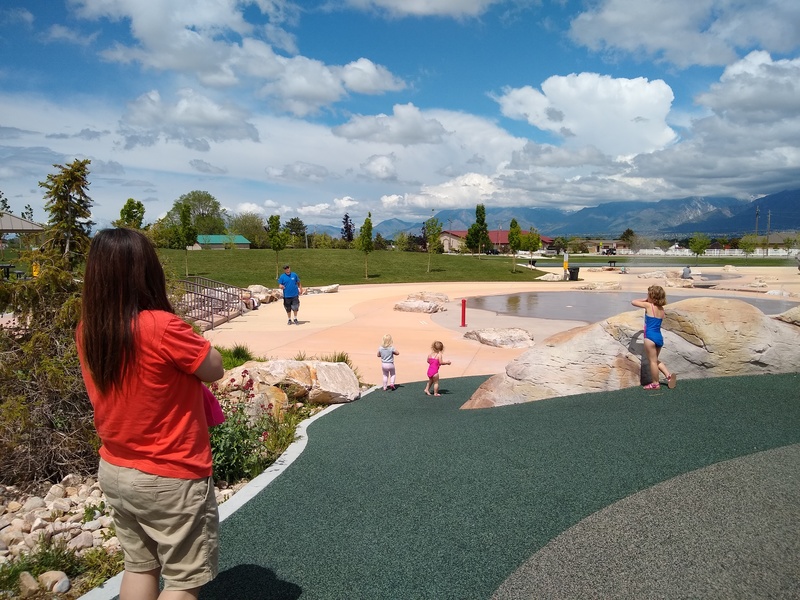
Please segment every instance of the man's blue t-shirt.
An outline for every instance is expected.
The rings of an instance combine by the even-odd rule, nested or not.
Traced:
[[[279,284],[284,286],[284,290],[283,294],[284,298],[291,298],[299,296],[299,290],[298,286],[300,280],[298,275],[291,271],[289,275],[285,273],[281,274],[277,281]]]

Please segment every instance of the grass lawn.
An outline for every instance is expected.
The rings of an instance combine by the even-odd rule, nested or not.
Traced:
[[[242,287],[257,283],[274,288],[279,268],[288,262],[299,275],[305,287],[341,284],[476,281],[499,281],[520,282],[531,281],[542,274],[539,270],[518,266],[526,262],[525,258],[518,258],[516,272],[512,268],[511,256],[432,255],[428,269],[429,256],[425,253],[390,251],[376,251],[368,254],[368,265],[365,273],[365,255],[356,250],[308,249],[287,249],[280,252],[276,262],[276,253],[271,250],[247,250],[197,251],[188,253],[188,267],[190,275],[205,277]],[[698,262],[694,257],[610,257],[591,255],[570,255],[569,266],[606,265],[609,258],[616,260],[618,266],[657,265],[653,268],[681,268],[687,264],[693,267],[734,265],[745,266],[780,266],[795,265],[795,261],[783,258],[700,258]],[[166,263],[179,278],[185,274],[185,252],[178,250],[159,250]],[[562,257],[555,257],[548,259],[537,259],[537,265],[550,269],[561,267]]]

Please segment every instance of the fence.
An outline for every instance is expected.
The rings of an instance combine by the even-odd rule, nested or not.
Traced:
[[[201,330],[212,329],[218,325],[243,314],[242,293],[247,290],[203,277],[191,277],[178,281],[177,299],[175,301],[176,310],[199,326]]]

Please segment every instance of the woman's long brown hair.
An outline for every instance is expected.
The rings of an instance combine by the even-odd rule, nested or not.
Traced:
[[[120,228],[101,230],[92,241],[87,260],[82,301],[81,338],[84,358],[96,386],[102,394],[114,387],[120,388],[137,355],[135,342],[139,313],[144,310],[160,310],[175,313],[166,293],[165,276],[154,247],[147,237],[138,231]]]

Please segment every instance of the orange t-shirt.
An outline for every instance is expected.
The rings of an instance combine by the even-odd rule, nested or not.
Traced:
[[[94,422],[102,443],[99,453],[108,463],[166,477],[195,480],[212,474],[212,459],[209,436],[203,404],[201,382],[193,373],[205,359],[210,349],[210,342],[194,332],[191,327],[174,314],[158,310],[141,312],[138,319],[137,346],[137,359],[120,389],[112,388],[105,396],[99,393],[84,362],[79,328],[77,338],[84,382],[94,409]]]

